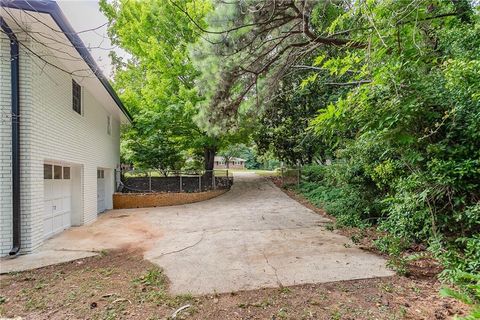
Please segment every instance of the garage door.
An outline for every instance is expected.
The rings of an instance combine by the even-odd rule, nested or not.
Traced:
[[[100,213],[105,211],[106,210],[105,201],[105,171],[102,169],[98,169],[97,172],[97,213]]]
[[[47,238],[68,228],[71,226],[71,190],[70,167],[66,166],[51,164],[44,164],[44,237]]]

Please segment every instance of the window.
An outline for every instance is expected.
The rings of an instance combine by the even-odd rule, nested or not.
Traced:
[[[112,125],[111,116],[109,116],[111,115],[107,116],[107,134],[110,135],[111,135],[112,129]]]
[[[62,167],[60,166],[55,165],[54,168],[54,179],[62,179]]]
[[[53,178],[52,169],[53,166],[48,164],[44,164],[44,179],[51,179]]]
[[[70,167],[63,167],[63,179],[70,179]]]
[[[100,169],[98,170],[97,171],[97,179],[103,179],[104,177],[104,170]]]
[[[72,79],[72,107],[74,111],[81,115],[82,113],[82,104],[81,87],[76,81]]]
[[[70,175],[71,168],[66,166],[49,164],[44,164],[44,179],[48,179],[49,180],[53,179],[57,180],[61,180],[63,179],[68,180],[71,178]]]

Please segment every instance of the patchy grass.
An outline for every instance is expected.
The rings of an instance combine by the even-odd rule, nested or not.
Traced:
[[[113,251],[97,256],[26,272],[1,276],[0,317],[26,317],[32,319],[168,319],[180,306],[191,305],[177,315],[176,319],[360,319],[447,319],[456,313],[463,314],[467,307],[449,298],[441,298],[437,295],[441,284],[433,277],[417,278],[393,277],[265,289],[195,297],[191,295],[171,295],[168,291],[169,281],[161,269],[144,260],[136,252],[122,251]]]
[[[158,315],[162,317],[170,315],[178,307],[193,300],[193,296],[174,296],[167,294],[168,280],[161,269],[144,260],[135,253],[127,251],[103,252],[98,256],[79,260],[59,265],[47,267],[35,270],[2,276],[0,289],[3,299],[0,305],[0,317],[26,316],[36,319],[77,319],[81,318],[100,319],[147,319]],[[183,316],[187,316],[194,311],[188,309],[183,312]]]
[[[279,176],[279,172],[274,170],[273,171],[265,170],[249,170],[261,176],[266,177],[274,177]]]
[[[255,173],[261,176],[266,177],[274,177],[279,175],[279,172],[274,170],[270,171],[271,170],[250,169],[242,169],[244,170],[236,169],[228,169],[229,173],[244,173],[246,172]]]

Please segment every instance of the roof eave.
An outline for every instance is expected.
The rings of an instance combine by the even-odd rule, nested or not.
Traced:
[[[0,6],[10,8],[36,12],[41,13],[49,14],[75,48],[82,58],[87,64],[92,71],[118,106],[129,122],[132,122],[132,117],[110,84],[107,78],[103,74],[88,50],[71,25],[63,13],[61,9],[55,1],[36,1],[14,0],[0,0]]]

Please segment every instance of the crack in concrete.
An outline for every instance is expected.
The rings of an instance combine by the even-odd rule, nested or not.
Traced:
[[[203,232],[217,233],[222,232],[253,232],[274,231],[284,231],[295,230],[306,229],[304,230],[315,229],[321,227],[330,223],[331,222],[321,222],[316,225],[312,226],[308,226],[286,227],[269,228],[261,229],[243,229],[239,228],[223,229],[220,228],[216,229],[204,229]],[[187,231],[186,234],[197,233],[200,231]],[[182,230],[177,230],[180,231]]]
[[[278,286],[281,288],[283,288],[284,287],[281,281],[279,280],[278,273],[277,269],[271,264],[270,263],[266,255],[264,250],[262,250],[262,253],[267,264],[271,267],[274,272]]]
[[[201,242],[202,242],[205,236],[205,230],[203,230],[201,238],[195,243],[191,245],[184,247],[180,249],[164,253],[161,254],[161,255],[151,258],[149,258],[149,260],[156,259],[160,258],[164,256],[181,252],[187,250],[196,246]]]

